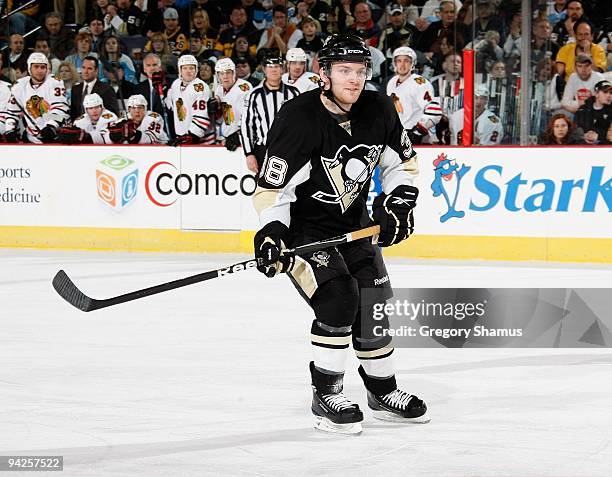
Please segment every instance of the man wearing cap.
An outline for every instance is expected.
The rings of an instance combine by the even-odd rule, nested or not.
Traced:
[[[296,87],[283,83],[281,79],[284,61],[282,57],[275,55],[268,55],[262,61],[265,79],[259,86],[254,88],[247,97],[241,123],[241,141],[249,170],[256,174],[262,166],[265,155],[267,134],[277,113],[283,104],[300,94]]]
[[[167,8],[163,14],[163,21],[165,28],[164,34],[165,33],[171,51],[175,56],[179,56],[189,50],[189,43],[186,35],[182,33],[179,21],[179,15],[176,9],[172,8]]]
[[[385,54],[389,67],[392,63],[393,51],[400,46],[404,46],[415,47],[419,32],[417,28],[407,22],[405,13],[402,6],[397,3],[391,3],[387,9],[389,22],[381,34],[379,41],[378,48]]]
[[[587,100],[578,110],[575,117],[575,122],[584,132],[584,139],[587,144],[597,144],[606,142],[606,136],[612,120],[612,82],[607,80],[603,80],[596,83],[594,87],[595,95]]]
[[[593,27],[587,20],[579,20],[574,25],[574,30],[577,41],[569,43],[561,48],[558,53],[556,59],[556,63],[557,71],[560,76],[565,76],[566,82],[574,70],[574,66],[576,57],[581,54],[592,57],[592,66],[594,70],[604,72],[607,68],[607,62],[605,50],[600,46],[593,42]]]
[[[574,113],[593,95],[595,84],[604,79],[602,74],[592,70],[592,58],[584,54],[579,54],[576,59],[575,64],[575,70],[570,76],[565,88],[561,102],[562,107],[570,113]]]

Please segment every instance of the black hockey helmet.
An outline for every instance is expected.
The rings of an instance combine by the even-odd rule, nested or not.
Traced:
[[[274,52],[272,52],[265,55],[264,56],[261,62],[261,63],[263,67],[276,65],[283,66],[284,64],[284,58],[278,54]]]
[[[349,33],[350,34],[337,34],[329,37],[325,42],[318,55],[318,64],[328,72],[333,62],[346,62],[363,63],[368,69],[368,80],[371,75],[372,61],[372,55],[365,41],[357,35]]]

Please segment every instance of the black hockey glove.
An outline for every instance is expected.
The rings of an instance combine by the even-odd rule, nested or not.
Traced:
[[[65,144],[75,144],[81,142],[81,129],[77,127],[71,126],[63,126],[58,129],[58,142]]]
[[[240,141],[239,134],[240,133],[236,132],[227,137],[225,140],[225,146],[228,151],[235,151],[240,145]]]
[[[195,144],[200,142],[201,138],[194,134],[190,132],[183,135],[177,136],[168,143],[171,146],[175,147],[180,145]]]
[[[412,234],[414,225],[413,216],[413,210],[416,205],[416,201],[418,194],[418,188],[408,185],[401,185],[397,187],[388,195],[383,193],[376,197],[373,202],[373,219],[380,224],[380,232],[378,241],[378,245],[385,247],[396,244],[407,238]]]
[[[424,137],[428,135],[429,131],[425,127],[418,122],[414,127],[407,131],[409,137],[413,145],[414,144],[421,144]]]
[[[217,119],[221,116],[221,109],[219,100],[215,97],[211,97],[207,102],[207,108],[209,117]]]
[[[135,144],[139,143],[142,136],[142,132],[137,129],[137,124],[132,120],[128,120],[125,124],[124,128],[125,128],[124,134],[129,144]]]
[[[123,119],[109,126],[109,137],[113,143],[122,143],[126,140],[125,133],[125,125],[127,120]]]
[[[6,142],[9,143],[18,143],[19,141],[19,133],[16,129],[10,131],[6,133],[4,137]]]
[[[256,233],[254,240],[255,257],[258,261],[257,269],[262,273],[268,277],[272,277],[280,273],[285,273],[289,271],[293,268],[295,257],[291,254],[280,254],[286,248],[285,244],[288,242],[289,230],[284,224],[278,221],[273,221],[265,226]]]
[[[57,141],[57,132],[55,127],[50,125],[46,125],[40,132],[40,138],[43,143],[52,143]]]

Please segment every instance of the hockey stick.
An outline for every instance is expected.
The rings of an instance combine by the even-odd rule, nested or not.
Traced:
[[[202,273],[121,295],[105,299],[94,299],[84,294],[63,270],[58,271],[52,282],[54,288],[59,295],[69,303],[80,310],[86,312],[108,307],[197,283],[231,274],[248,269],[256,267],[258,263],[257,259],[250,259],[227,267]],[[351,233],[303,245],[283,251],[284,254],[302,254],[327,248],[354,241],[359,239],[373,236],[379,234],[380,228],[377,224]]]

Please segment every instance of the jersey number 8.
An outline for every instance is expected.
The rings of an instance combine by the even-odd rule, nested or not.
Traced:
[[[276,156],[273,156],[268,158],[266,162],[264,178],[270,184],[274,186],[281,186],[284,182],[288,167],[287,162],[284,160]]]

